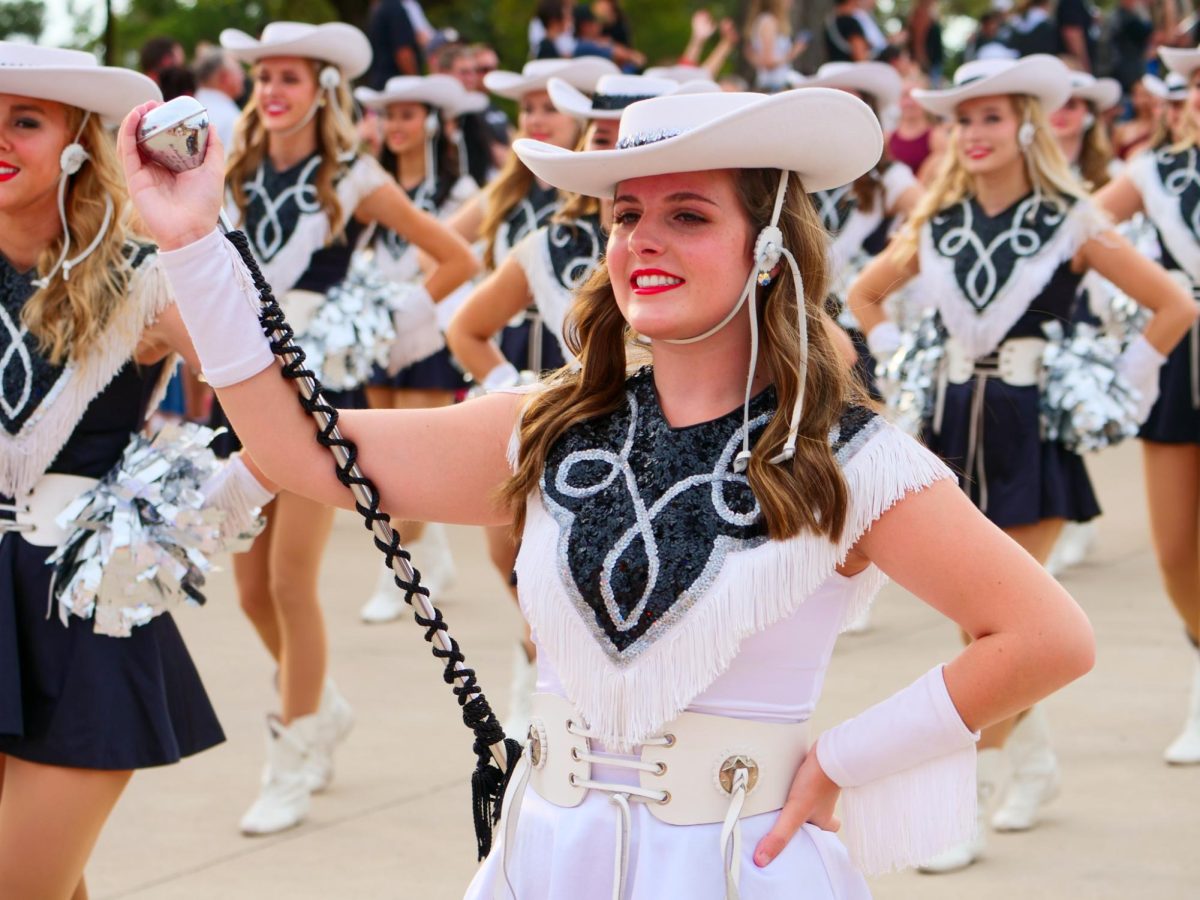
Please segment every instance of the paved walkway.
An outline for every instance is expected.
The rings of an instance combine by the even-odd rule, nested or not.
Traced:
[[[96,900],[325,900],[329,898],[459,898],[474,868],[468,782],[472,761],[468,739],[434,663],[411,621],[365,628],[356,613],[375,581],[376,557],[366,534],[347,513],[338,519],[321,580],[330,629],[332,671],[357,711],[358,725],[338,757],[338,778],[302,827],[271,838],[245,839],[235,825],[255,793],[263,752],[263,714],[272,707],[271,667],[238,608],[227,572],[214,577],[208,607],[179,616],[227,731],[228,743],[183,764],[136,776],[101,840],[88,875]],[[993,835],[986,860],[963,873],[938,878],[904,873],[875,880],[877,900],[964,898],[975,900],[1110,900],[1200,897],[1200,767],[1169,769],[1160,754],[1180,726],[1193,662],[1158,580],[1148,544],[1138,451],[1130,446],[1104,455],[1093,466],[1105,509],[1093,558],[1064,579],[1096,625],[1100,657],[1095,671],[1046,703],[1064,769],[1064,789],[1041,828],[1024,835]],[[816,725],[818,731],[890,693],[956,651],[955,627],[899,589],[888,588],[880,598],[870,633],[841,640]],[[450,532],[459,564],[459,582],[445,597],[445,612],[497,707],[504,708],[518,620],[489,564],[478,530],[454,528]]]

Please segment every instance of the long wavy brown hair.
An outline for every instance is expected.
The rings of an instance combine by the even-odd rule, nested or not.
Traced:
[[[336,104],[323,103],[316,114],[318,149],[321,159],[314,182],[319,202],[329,221],[329,244],[341,237],[343,229],[341,205],[336,192],[335,181],[347,155],[357,147],[357,138],[353,126],[353,106],[348,88],[344,78],[336,90]],[[248,204],[244,184],[254,176],[266,153],[268,136],[259,111],[258,93],[256,88],[236,124],[232,148],[226,165],[226,184],[242,217]],[[309,59],[315,83],[326,63]],[[318,95],[323,97],[327,93],[318,86]]]
[[[1093,118],[1092,125],[1085,130],[1078,166],[1082,178],[1089,190],[1096,191],[1106,185],[1110,179],[1109,167],[1114,157],[1114,152],[1108,137],[1106,128],[1094,105],[1088,102],[1088,110]]]
[[[784,539],[806,532],[836,539],[842,534],[848,506],[848,487],[828,444],[828,435],[853,392],[848,371],[823,323],[822,302],[827,292],[825,233],[797,175],[791,173],[779,226],[797,261],[804,283],[803,300],[809,339],[807,360],[801,358],[798,326],[797,287],[786,263],[768,288],[759,288],[760,364],[765,364],[775,386],[779,406],[755,446],[747,474],[772,539]],[[576,423],[617,411],[623,401],[630,358],[639,354],[633,336],[618,307],[606,263],[602,262],[577,295],[564,328],[567,345],[579,361],[579,369],[563,368],[550,377],[545,389],[531,395],[519,425],[520,452],[516,472],[502,487],[500,498],[514,510],[517,529],[523,524],[526,497],[538,487],[549,449]],[[753,235],[769,222],[781,172],[757,169],[736,172],[737,189]],[[786,443],[788,418],[798,391],[800,365],[807,368],[804,408],[795,457],[791,464],[777,465],[768,462]],[[746,246],[733,264],[750,267],[751,246]]]
[[[78,141],[92,157],[68,181],[65,204],[70,235],[70,257],[76,255],[91,244],[103,223],[107,196],[113,203],[112,221],[96,249],[71,270],[68,281],[61,268],[44,288],[38,289],[22,307],[22,321],[38,341],[40,349],[51,363],[58,365],[70,358],[84,357],[120,307],[127,299],[128,272],[123,253],[126,236],[121,216],[128,200],[124,180],[114,149],[98,115],[90,115],[84,125]],[[58,259],[64,243],[61,233],[40,255],[37,262],[38,275],[44,278]],[[75,107],[67,107],[67,132],[73,136],[83,123],[85,112]]]

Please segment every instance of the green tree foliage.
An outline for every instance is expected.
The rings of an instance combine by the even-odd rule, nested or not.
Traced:
[[[8,39],[12,37],[21,37],[35,42],[40,36],[44,26],[45,9],[42,0],[4,0],[0,5],[0,39]]]

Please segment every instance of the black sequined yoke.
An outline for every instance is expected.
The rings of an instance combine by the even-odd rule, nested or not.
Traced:
[[[1067,210],[1060,206],[1028,195],[994,216],[988,216],[972,196],[932,217],[929,223],[935,252],[953,261],[955,279],[964,297],[980,312],[987,308],[1015,273],[1020,261],[1037,255],[1067,219]]]
[[[685,614],[715,580],[728,554],[756,547],[768,540],[761,512],[746,477],[732,472],[732,460],[742,446],[742,408],[712,421],[677,429],[667,424],[659,405],[650,369],[643,369],[627,381],[626,402],[617,412],[575,425],[549,450],[541,484],[542,503],[559,526],[558,566],[563,583],[602,648],[616,663],[628,662]],[[830,438],[839,456],[856,448],[876,417],[868,410],[850,407]],[[752,445],[776,409],[775,391],[769,387],[752,400],[750,413]]]
[[[1200,242],[1200,151],[1194,146],[1174,154],[1168,149],[1159,150],[1155,155],[1155,159],[1158,175],[1164,188],[1169,195],[1178,198],[1180,215],[1189,229],[1193,240]]]

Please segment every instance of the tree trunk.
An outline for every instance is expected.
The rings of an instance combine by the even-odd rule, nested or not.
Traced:
[[[116,22],[112,6],[112,0],[105,0],[105,22],[103,38],[103,60],[105,65],[113,66],[117,65]]]

